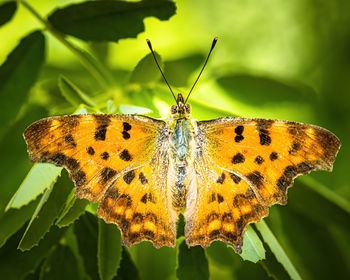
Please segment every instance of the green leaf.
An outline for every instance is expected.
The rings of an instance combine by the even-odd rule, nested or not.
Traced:
[[[254,230],[249,224],[244,233],[244,237],[242,249],[242,253],[240,255],[243,259],[244,260],[248,260],[255,263],[261,260],[265,259],[265,250],[262,242]],[[227,246],[233,248],[232,244]]]
[[[130,77],[130,83],[141,83],[139,84],[154,82],[158,80],[161,76],[161,74],[156,64],[152,54],[150,53],[141,59],[135,67]],[[159,54],[155,52],[155,55],[159,64],[162,69],[163,65],[162,60]]]
[[[43,238],[53,224],[55,220],[58,216],[72,188],[72,183],[68,177],[69,176],[62,176],[57,182],[56,184],[51,186],[46,192],[43,196],[32,217],[20,242],[19,247],[22,251],[28,250],[37,245],[39,241]]]
[[[74,4],[55,11],[47,18],[54,28],[63,33],[71,35],[87,41],[117,41],[122,38],[135,38],[139,33],[144,31],[143,18],[152,16],[162,20],[167,20],[174,14],[176,9],[174,3],[170,1],[149,1],[133,2],[111,1],[89,1],[78,4]]]
[[[0,26],[4,25],[6,23],[11,20],[15,13],[17,9],[17,3],[14,1],[8,1],[10,2],[6,2],[1,5],[0,6]]]
[[[60,89],[62,94],[66,99],[69,102],[74,106],[77,107],[81,104],[86,104],[92,107],[96,107],[97,105],[92,99],[75,85],[67,78],[65,76],[61,75],[59,79],[58,85]]]
[[[282,264],[292,279],[302,279],[298,272],[283,249],[265,222],[263,220],[258,223],[255,224],[257,228],[261,234],[264,240],[268,245],[278,261]]]
[[[41,268],[40,276],[40,280],[44,280],[46,279],[51,280],[72,279],[78,279],[79,276],[77,268],[77,261],[72,251],[68,246],[64,246],[59,244],[57,244],[56,248],[52,251],[43,264]]]
[[[19,208],[27,204],[31,201],[35,199],[53,184],[55,183],[62,170],[62,167],[57,167],[52,164],[48,163],[35,163],[18,189],[11,199],[6,208],[6,212],[11,208]]]
[[[120,263],[121,253],[121,237],[120,232],[115,224],[106,224],[103,220],[99,219],[98,221],[99,225],[98,244],[98,266],[100,279],[104,280],[108,280],[113,278],[116,274]]]
[[[89,204],[89,201],[85,199],[77,199],[75,196],[75,189],[73,189],[68,197],[63,209],[56,222],[57,227],[63,227],[67,226],[71,224],[81,216],[85,211],[86,206]]]
[[[36,269],[42,261],[49,253],[51,248],[58,243],[62,236],[65,232],[65,229],[59,229],[54,226],[47,235],[45,239],[41,240],[38,246],[29,251],[23,252],[17,249],[18,243],[20,239],[23,234],[23,230],[18,232],[8,240],[4,246],[0,250],[0,265],[1,277],[2,279],[13,280],[23,279],[26,275],[30,273],[34,273]]]
[[[92,280],[99,279],[98,273],[97,247],[98,226],[97,217],[89,212],[85,212],[85,214],[81,216],[74,224],[74,231],[77,238],[78,243],[79,253],[83,259],[85,270]]]
[[[15,191],[22,182],[27,172],[32,168],[32,164],[28,159],[28,155],[26,151],[26,145],[22,135],[23,132],[29,124],[47,115],[47,111],[42,107],[34,105],[30,105],[28,106],[24,106],[17,121],[11,125],[9,129],[6,132],[6,137],[0,138],[0,154],[5,155],[0,162],[0,171],[1,185],[7,187],[0,188],[0,205],[0,209],[4,209],[9,202]]]
[[[113,278],[116,280],[139,280],[140,278],[138,270],[131,258],[127,248],[126,247],[122,247],[122,257],[120,262],[120,266],[118,269],[117,273],[117,277]]]
[[[129,105],[121,104],[119,107],[119,113],[124,114],[148,114],[152,111],[150,109],[138,106]]]
[[[169,279],[172,275],[175,276],[176,258],[176,250],[170,247],[164,246],[159,249],[155,248],[151,242],[146,242],[146,241],[132,246],[129,251],[139,271],[141,279]]]
[[[38,200],[33,201],[27,205],[19,209],[11,209],[3,214],[0,219],[0,248],[4,244],[9,237],[20,229],[24,224],[27,220],[29,220],[33,213],[39,202],[39,198]]]
[[[45,39],[40,31],[35,31],[22,39],[17,47],[10,53],[5,62],[0,68],[0,117],[1,121],[0,132],[0,138],[3,137],[10,124],[13,123],[21,107],[26,100],[30,89],[37,79],[39,72],[44,61],[45,51]]]
[[[191,76],[191,75],[200,65],[204,63],[205,57],[199,54],[196,54],[179,59],[164,62],[164,71],[167,78],[170,84],[176,87],[183,87],[188,85],[188,80]]]
[[[208,261],[206,257],[205,252],[203,248],[199,246],[192,247],[188,248],[184,239],[179,246],[179,250],[177,258],[178,264],[176,271],[176,275],[178,279],[183,280],[204,279],[209,279],[209,272]]]

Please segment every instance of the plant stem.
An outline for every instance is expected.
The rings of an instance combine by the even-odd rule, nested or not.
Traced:
[[[63,34],[54,29],[49,22],[42,17],[40,15],[30,4],[22,0],[18,0],[18,3],[23,5],[31,14],[39,20],[52,35],[64,45],[79,59],[81,63],[90,73],[98,82],[102,88],[107,89],[112,80],[110,75],[106,69],[104,69],[102,65],[98,65],[99,63],[95,59],[95,58],[88,53],[78,48],[68,41]],[[108,77],[109,79],[104,78]]]
[[[268,245],[278,261],[281,263],[291,278],[292,279],[300,280],[302,279],[300,275],[293,264],[284,250],[264,220],[259,221],[261,222],[255,224],[257,228],[261,234],[264,240]]]

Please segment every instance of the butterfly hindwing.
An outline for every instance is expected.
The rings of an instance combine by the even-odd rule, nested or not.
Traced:
[[[50,162],[67,169],[76,186],[76,196],[95,202],[102,201],[99,206],[98,214],[108,222],[116,223],[121,229],[125,245],[130,245],[145,240],[154,241],[157,247],[162,245],[175,246],[175,218],[170,212],[169,203],[166,198],[162,199],[161,192],[165,192],[167,167],[164,163],[164,156],[161,139],[165,128],[165,122],[142,116],[130,115],[110,115],[98,114],[96,115],[78,115],[46,118],[35,123],[25,130],[24,134],[31,160],[41,162]]]
[[[287,201],[287,188],[292,185],[295,177],[301,174],[306,174],[314,170],[324,170],[331,171],[335,158],[340,146],[340,142],[337,137],[327,130],[316,126],[286,121],[259,119],[229,118],[222,118],[209,121],[198,122],[198,134],[197,145],[201,148],[196,160],[197,182],[197,199],[188,207],[186,217],[189,222],[186,226],[186,236],[188,244],[207,246],[214,240],[218,239],[234,244],[239,252],[242,241],[242,235],[247,224],[258,221],[268,215],[268,206],[278,203],[284,205]]]

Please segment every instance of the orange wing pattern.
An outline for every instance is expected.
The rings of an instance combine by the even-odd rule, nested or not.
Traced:
[[[195,166],[197,174],[196,189],[190,198],[185,215],[186,221],[185,233],[188,246],[198,245],[207,246],[214,240],[221,240],[233,244],[240,253],[244,229],[249,223],[256,222],[268,215],[268,206],[278,203],[287,204],[287,188],[292,186],[295,177],[301,174],[306,174],[314,170],[324,170],[331,171],[337,153],[340,147],[340,142],[337,137],[327,130],[316,126],[286,121],[259,119],[229,118],[221,118],[210,121],[198,122],[198,133],[197,144],[200,148],[196,155]]]
[[[28,146],[31,161],[50,162],[58,166],[63,166],[69,171],[70,175],[76,186],[76,197],[85,198],[93,202],[101,201],[99,206],[98,215],[108,222],[116,223],[121,230],[124,244],[129,246],[144,240],[151,240],[157,248],[164,245],[175,246],[176,230],[176,218],[170,207],[171,203],[164,195],[167,191],[166,182],[167,167],[162,138],[166,123],[142,116],[129,115],[76,115],[72,116],[54,117],[41,120],[33,124],[23,133]],[[156,179],[155,173],[160,175]]]

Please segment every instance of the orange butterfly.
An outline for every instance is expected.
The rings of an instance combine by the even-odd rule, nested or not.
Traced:
[[[40,120],[28,127],[24,133],[31,161],[50,162],[66,168],[75,184],[77,197],[99,202],[98,215],[106,221],[117,224],[122,233],[123,244],[129,246],[144,240],[149,240],[158,248],[164,245],[174,247],[176,242],[176,223],[179,215],[185,206],[185,233],[186,241],[189,246],[199,245],[206,247],[215,240],[221,240],[235,246],[237,252],[241,252],[243,233],[248,224],[255,222],[268,215],[268,207],[276,203],[287,204],[287,188],[292,186],[294,178],[301,174],[306,174],[313,170],[332,170],[332,166],[341,143],[336,136],[327,130],[317,126],[287,121],[225,117],[207,121],[198,121],[191,117],[191,108],[186,102],[207,62],[216,42],[215,38],[203,67],[186,100],[179,94],[176,99],[176,105],[171,107],[171,117],[163,121],[139,115],[116,115],[94,114],[53,117]],[[150,41],[148,44],[154,56]],[[156,60],[158,67],[165,78]]]

